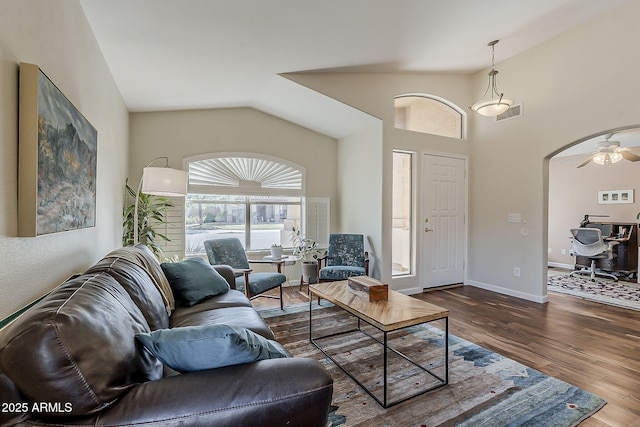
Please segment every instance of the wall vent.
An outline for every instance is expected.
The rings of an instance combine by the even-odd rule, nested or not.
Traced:
[[[520,117],[523,115],[523,105],[522,103],[511,106],[508,110],[501,114],[500,114],[495,118],[496,122],[498,122],[512,119]]]

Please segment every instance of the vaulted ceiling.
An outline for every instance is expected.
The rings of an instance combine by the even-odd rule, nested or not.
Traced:
[[[366,115],[286,79],[281,74],[301,71],[474,73],[490,66],[489,40],[502,39],[496,50],[496,63],[548,40],[621,4],[624,0],[359,0],[80,0],[101,49],[129,110],[133,112],[209,108],[252,107],[335,138],[348,135],[371,120]]]

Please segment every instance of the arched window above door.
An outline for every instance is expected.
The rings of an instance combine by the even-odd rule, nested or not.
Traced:
[[[465,117],[463,110],[446,100],[432,95],[424,94],[407,94],[397,96],[394,101],[395,111],[395,127],[401,129],[461,139],[463,138],[463,133]]]

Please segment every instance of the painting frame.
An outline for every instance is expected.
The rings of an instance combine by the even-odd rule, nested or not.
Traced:
[[[634,203],[634,189],[629,189],[627,190],[610,190],[598,191],[598,204],[630,204]]]
[[[19,77],[18,206],[18,237],[34,237],[68,231],[95,227],[96,221],[97,179],[97,132],[95,128],[45,74],[36,64],[20,63]]]

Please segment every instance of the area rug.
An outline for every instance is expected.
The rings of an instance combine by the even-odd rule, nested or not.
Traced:
[[[321,362],[335,380],[330,421],[330,426],[491,426],[574,426],[598,411],[607,402],[599,397],[453,335],[449,335],[449,384],[385,409],[380,406],[349,377],[309,341],[309,304],[297,304],[285,308],[284,312],[278,309],[262,310],[260,314],[275,333],[277,339],[296,357],[309,357]],[[357,359],[355,374],[361,382],[371,384],[381,380],[381,347],[360,335],[348,335],[329,338],[332,342],[326,346],[334,357]],[[442,331],[429,325],[420,325],[390,335],[389,342],[408,356],[437,370],[443,363],[435,361],[442,356]],[[323,301],[321,307],[314,302],[314,329],[322,334],[343,329],[355,319],[342,310]],[[390,373],[402,372],[407,367],[396,365],[404,359],[396,358],[400,361],[390,360]],[[425,386],[421,377],[415,381],[405,381],[402,387],[409,388]]]
[[[581,276],[577,275],[571,276],[567,275],[549,275],[548,280],[548,290],[554,292],[576,296],[588,300],[622,307],[635,310],[640,310],[640,286],[634,283],[618,281],[618,282],[608,279],[597,278],[593,283],[588,276]]]

